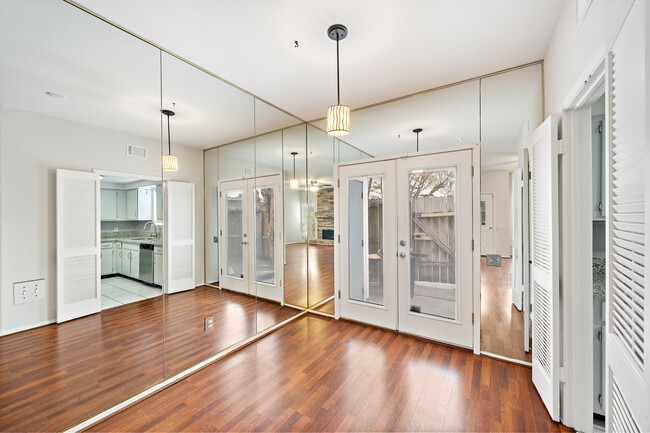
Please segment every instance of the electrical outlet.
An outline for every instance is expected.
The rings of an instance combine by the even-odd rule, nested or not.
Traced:
[[[37,301],[45,299],[47,287],[44,279],[43,279],[13,283],[14,293],[14,303],[15,305]]]
[[[214,325],[214,316],[206,316],[204,319],[204,332],[208,332],[209,330],[213,329]]]

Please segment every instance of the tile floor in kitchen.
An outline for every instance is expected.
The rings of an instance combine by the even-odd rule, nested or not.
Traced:
[[[102,310],[117,306],[139,301],[149,298],[162,295],[162,289],[158,287],[154,287],[126,278],[118,276],[106,278],[101,279],[102,289]]]

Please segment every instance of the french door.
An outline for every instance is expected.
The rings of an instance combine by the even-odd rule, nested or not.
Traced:
[[[281,174],[219,182],[219,191],[220,265],[220,287],[234,291],[257,296],[282,303],[283,299],[282,281],[283,277],[282,254],[282,185]]]
[[[466,347],[473,347],[473,258],[472,247],[473,219],[472,150],[464,149],[410,157],[338,166],[339,188],[339,227],[341,236],[339,260],[340,316],[432,339]]]

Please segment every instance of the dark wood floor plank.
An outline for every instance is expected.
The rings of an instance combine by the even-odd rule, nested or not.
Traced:
[[[359,324],[323,318],[310,315],[293,322],[261,340],[206,368],[95,426],[93,431],[371,431],[570,431],[551,420],[531,382],[531,369],[476,355],[470,352]],[[183,403],[182,410],[173,410],[179,402]]]

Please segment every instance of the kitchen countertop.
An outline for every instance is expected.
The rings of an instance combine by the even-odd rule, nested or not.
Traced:
[[[141,239],[137,239],[126,237],[124,238],[102,238],[100,242],[111,242],[118,241],[124,243],[140,244],[142,243],[151,244],[155,246],[162,246],[162,239],[153,238]]]

